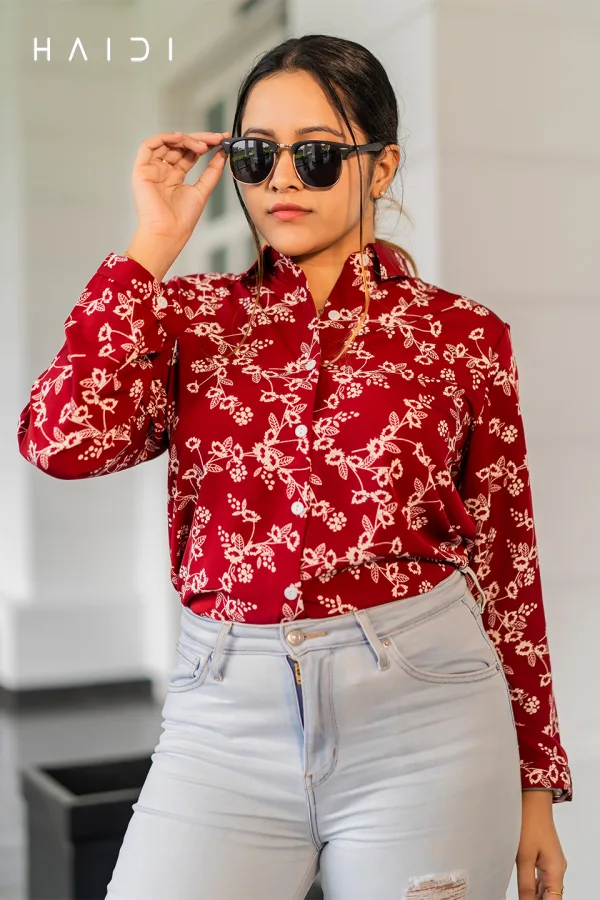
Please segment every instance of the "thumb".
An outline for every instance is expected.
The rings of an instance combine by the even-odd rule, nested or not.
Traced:
[[[207,164],[194,186],[199,192],[202,198],[204,207],[212,191],[216,186],[223,172],[227,160],[227,156],[223,148],[219,147]]]

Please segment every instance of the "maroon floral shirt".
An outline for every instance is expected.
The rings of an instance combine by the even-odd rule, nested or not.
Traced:
[[[241,338],[254,303],[256,263],[244,273],[178,275],[160,283],[135,260],[110,253],[94,273],[65,322],[65,344],[34,384],[18,428],[19,451],[28,461],[59,480],[107,475],[168,453],[168,517],[172,582],[185,605],[202,615],[248,623],[269,623],[335,615],[428,591],[458,567],[471,566],[486,597],[484,624],[500,654],[509,684],[520,749],[523,788],[553,788],[553,801],[573,799],[568,760],[561,743],[553,690],[517,372],[509,325],[484,305],[411,276],[403,258],[378,241],[367,245],[364,259],[371,295],[368,317],[347,353],[329,366],[365,305],[359,251],[351,253],[319,317],[302,268],[267,245],[263,289],[251,331],[238,355],[225,356]]]

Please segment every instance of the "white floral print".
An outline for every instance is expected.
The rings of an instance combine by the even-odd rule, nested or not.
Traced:
[[[98,477],[168,454],[168,518],[172,581],[183,603],[199,614],[238,622],[266,623],[335,615],[428,591],[457,567],[471,565],[486,596],[484,624],[499,653],[510,688],[520,750],[523,788],[551,787],[555,802],[573,798],[568,759],[559,741],[517,372],[509,325],[486,306],[413,277],[399,253],[378,241],[366,245],[363,259],[370,290],[369,312],[353,344],[337,362],[331,363],[365,306],[360,252],[351,253],[319,317],[301,267],[269,245],[263,251],[266,276],[251,331],[237,354],[227,356],[246,331],[256,295],[256,264],[241,274],[209,273],[174,277],[160,283],[136,260],[110,253],[93,275],[65,323],[65,344],[35,382],[18,426],[19,451],[31,463],[58,479]]]

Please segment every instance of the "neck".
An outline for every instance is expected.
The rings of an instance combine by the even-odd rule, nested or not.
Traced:
[[[351,233],[342,240],[324,249],[308,255],[293,257],[295,263],[304,271],[315,306],[318,310],[322,309],[339,277],[346,261],[351,254],[360,251],[360,242],[357,234]],[[375,241],[370,231],[365,229],[363,233],[363,247]]]

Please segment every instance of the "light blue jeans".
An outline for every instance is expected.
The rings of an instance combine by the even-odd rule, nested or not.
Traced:
[[[521,822],[521,792],[518,745],[508,686],[496,651],[482,624],[481,608],[458,569],[429,592],[339,616],[267,625],[222,622],[198,616],[182,606],[181,629],[163,710],[163,730],[123,842],[105,900],[302,900],[319,870],[325,900],[504,900],[518,848]]]

